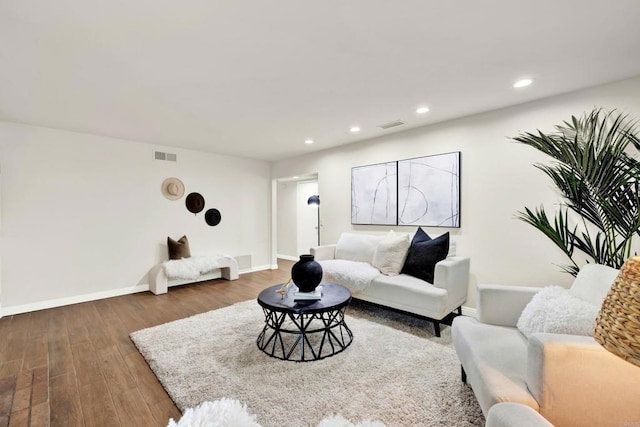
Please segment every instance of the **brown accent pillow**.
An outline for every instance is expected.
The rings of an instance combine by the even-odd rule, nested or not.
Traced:
[[[169,259],[177,259],[188,258],[191,256],[190,251],[189,244],[188,240],[186,236],[182,236],[178,241],[176,241],[169,237],[167,237],[167,243],[169,255]]]

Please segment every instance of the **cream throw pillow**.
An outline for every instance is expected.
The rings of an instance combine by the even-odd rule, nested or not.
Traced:
[[[404,264],[410,244],[410,235],[405,233],[395,233],[391,230],[384,239],[377,245],[373,259],[373,266],[377,268],[383,274],[390,276],[395,276],[399,274]]]
[[[375,250],[380,241],[384,239],[385,235],[373,235],[353,233],[342,233],[336,245],[335,254],[335,259],[340,259],[367,263],[372,264],[374,256]]]

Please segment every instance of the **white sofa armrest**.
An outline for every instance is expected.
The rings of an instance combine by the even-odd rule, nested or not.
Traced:
[[[310,254],[313,255],[316,261],[323,260],[330,260],[335,259],[335,252],[336,244],[326,245],[314,247],[310,248]]]
[[[540,413],[554,425],[582,425],[605,426],[640,425],[640,368],[616,356],[605,349],[591,337],[559,334],[540,333],[531,335],[528,345],[527,374],[527,384],[530,391],[540,406]]]
[[[434,281],[433,285],[438,288],[447,290],[450,301],[458,301],[460,305],[466,301],[469,279],[470,258],[466,257],[451,257],[438,262],[435,266],[434,275]]]
[[[490,408],[487,415],[485,427],[554,427],[545,418],[532,408],[524,404],[512,402],[502,402],[494,405]]]
[[[520,316],[524,308],[530,301],[534,295],[542,289],[541,287],[514,286],[509,285],[477,284],[477,319],[482,323],[495,325],[515,327]]]

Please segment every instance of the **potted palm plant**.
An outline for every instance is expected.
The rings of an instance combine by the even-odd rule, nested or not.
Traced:
[[[557,126],[554,133],[523,133],[513,138],[515,142],[526,144],[550,156],[553,160],[548,164],[534,164],[550,178],[562,196],[559,206],[551,221],[543,205],[534,209],[525,208],[516,214],[517,218],[538,229],[566,254],[571,263],[560,266],[567,272],[576,275],[580,267],[575,258],[586,255],[586,261],[607,265],[619,269],[631,254],[633,237],[640,234],[640,163],[636,157],[640,149],[637,121],[630,119],[628,115],[613,111],[607,112],[599,107],[579,118],[574,117]]]

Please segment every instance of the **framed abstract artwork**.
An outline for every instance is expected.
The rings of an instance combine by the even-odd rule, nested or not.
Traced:
[[[398,161],[397,169],[398,187],[397,219],[399,225],[414,225],[438,227],[460,227],[460,152],[441,154]]]
[[[356,167],[352,168],[351,185],[351,223],[362,225],[397,225],[397,162],[392,162]]]

